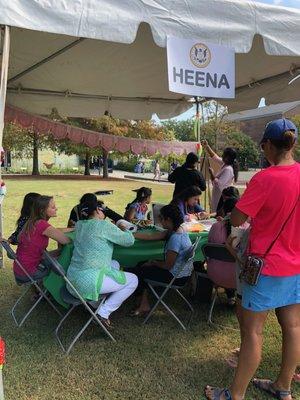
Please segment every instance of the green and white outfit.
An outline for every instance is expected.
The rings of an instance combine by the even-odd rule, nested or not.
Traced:
[[[124,232],[107,220],[90,219],[88,220],[81,220],[76,223],[75,230],[74,249],[70,265],[67,272],[67,277],[85,299],[94,301],[98,300],[99,294],[112,293],[107,299],[101,308],[99,313],[102,317],[106,318],[121,305],[124,300],[131,295],[136,288],[138,282],[135,275],[111,267],[114,244],[128,247],[134,244],[134,238],[131,232]],[[67,287],[71,294],[75,295],[70,287]]]

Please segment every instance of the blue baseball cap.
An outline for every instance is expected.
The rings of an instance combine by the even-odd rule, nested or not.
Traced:
[[[287,119],[283,118],[284,119],[280,119],[274,120],[272,121],[267,124],[261,142],[263,142],[269,139],[279,140],[283,139],[285,131],[293,131],[295,135],[296,140],[298,136],[298,132],[297,128],[293,122]]]

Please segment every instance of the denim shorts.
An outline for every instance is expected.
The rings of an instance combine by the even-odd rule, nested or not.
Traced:
[[[261,275],[256,286],[247,285],[244,281],[242,291],[242,305],[245,309],[256,312],[260,312],[295,304],[300,304],[300,274],[292,276],[282,277]]]

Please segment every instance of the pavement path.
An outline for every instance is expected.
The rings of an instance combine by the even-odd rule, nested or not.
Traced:
[[[141,181],[151,181],[151,183],[162,184],[170,184],[167,180],[167,174],[162,175],[161,178],[160,182],[154,181],[156,182],[153,182],[153,178],[154,174],[152,173],[148,173],[140,174],[132,172],[118,170],[114,170],[113,172],[108,175],[113,178],[126,179],[131,179]],[[245,187],[246,183],[247,182],[252,178],[255,173],[259,171],[260,170],[251,170],[249,171],[241,171],[239,174],[239,178],[237,184],[238,187]],[[91,174],[96,175],[98,174],[98,171],[91,171]]]

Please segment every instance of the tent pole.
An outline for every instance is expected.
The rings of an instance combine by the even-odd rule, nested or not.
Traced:
[[[0,148],[2,147],[2,143],[4,126],[4,119],[6,96],[7,83],[8,69],[9,60],[10,42],[10,30],[8,26],[5,26],[1,28],[0,34],[1,38],[0,46],[2,50],[1,76],[0,87]],[[0,202],[0,237],[3,237],[3,221],[2,202]],[[0,267],[3,267],[4,264],[3,259],[3,250],[1,245],[0,254]],[[1,179],[1,173],[2,175],[1,167],[0,163],[0,181]]]
[[[73,47],[85,40],[85,38],[79,38],[71,43],[55,52],[31,66],[25,70],[19,73],[8,80],[8,84],[18,79],[32,71],[51,60],[64,53]]]

